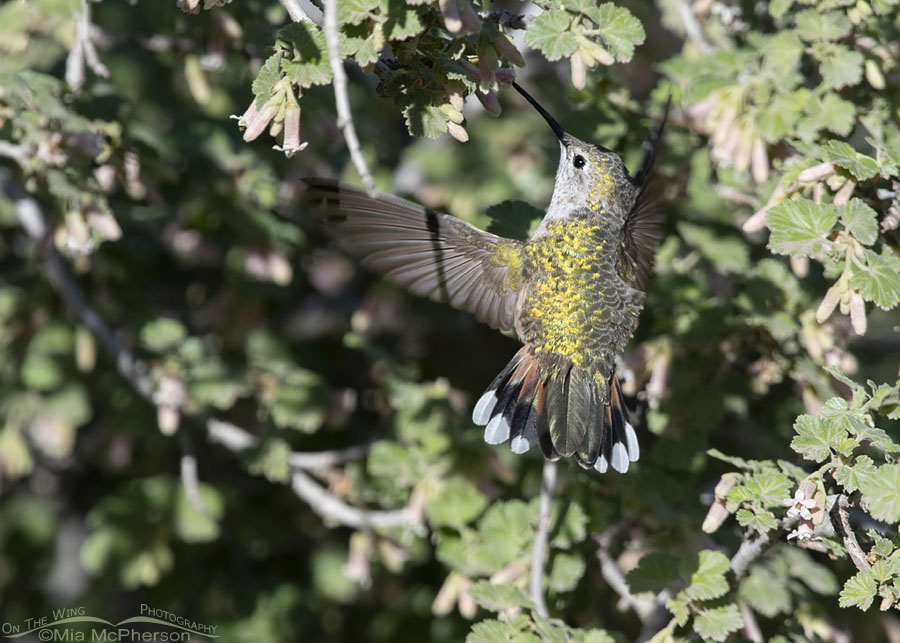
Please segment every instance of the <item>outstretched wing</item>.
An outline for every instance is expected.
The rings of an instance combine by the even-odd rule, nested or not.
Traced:
[[[473,313],[476,318],[494,328],[508,331],[514,328],[516,301],[522,282],[523,244],[482,231],[452,216],[437,213],[417,204],[389,195],[370,197],[362,190],[325,179],[307,178],[306,201],[319,210],[329,229],[349,252],[361,258],[364,265],[414,293]]]
[[[651,174],[668,114],[671,101],[670,97],[666,104],[661,124],[644,142],[644,155],[640,166],[633,180],[637,193],[636,200],[625,222],[624,248],[621,258],[623,277],[639,290],[645,291],[653,270],[654,255],[662,235],[663,213],[660,201],[661,187]]]

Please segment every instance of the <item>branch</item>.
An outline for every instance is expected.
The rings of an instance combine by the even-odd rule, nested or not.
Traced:
[[[601,573],[611,589],[619,595],[621,604],[628,608],[633,609],[643,625],[638,641],[645,641],[650,639],[655,633],[664,628],[672,618],[665,606],[672,594],[669,590],[663,590],[652,599],[639,598],[632,594],[625,578],[618,566],[609,553],[614,540],[622,528],[623,523],[619,523],[609,528],[595,538],[598,544],[597,556],[601,564]]]
[[[309,505],[313,511],[322,517],[339,523],[345,526],[360,529],[403,527],[418,524],[420,521],[412,507],[408,506],[402,509],[389,511],[369,510],[363,510],[350,506],[328,492],[303,471],[295,470],[292,477],[292,487],[295,493]]]
[[[294,22],[299,22],[308,21],[312,22],[308,15],[300,5],[299,0],[281,0],[281,3],[287,12],[290,18]]]
[[[200,491],[196,457],[189,450],[189,446],[186,438],[182,438],[182,443],[183,453],[180,463],[180,475],[185,494],[191,505],[202,515],[214,522],[218,522],[204,499]]]
[[[739,602],[741,616],[744,622],[744,633],[746,637],[754,643],[764,643],[764,638],[752,610],[744,603]]]
[[[684,27],[689,40],[704,54],[713,52],[714,48],[706,39],[694,13],[693,9],[687,0],[672,0],[678,13]]]
[[[766,551],[775,544],[776,540],[773,536],[773,531],[764,533],[759,533],[753,538],[749,540],[744,540],[730,562],[730,568],[737,581],[745,576],[750,565]],[[774,533],[783,533],[779,530]]]
[[[543,581],[545,552],[547,545],[550,515],[550,506],[556,481],[556,461],[545,460],[543,466],[541,490],[540,494],[538,522],[535,531],[532,559],[530,586],[530,594],[537,607],[537,612],[544,618],[548,617],[548,612],[542,586]]]
[[[861,571],[867,571],[872,568],[867,557],[858,542],[855,533],[850,525],[848,512],[849,504],[846,495],[840,494],[835,501],[830,514],[831,521],[836,533],[839,535],[854,565]]]
[[[112,330],[92,308],[80,287],[71,275],[62,256],[54,247],[45,245],[45,241],[49,234],[47,223],[38,203],[19,186],[6,168],[0,167],[0,192],[12,201],[18,219],[28,235],[38,247],[46,246],[43,257],[46,274],[49,282],[68,307],[91,332],[114,360],[119,372],[142,398],[154,405],[155,385],[148,366],[123,345]],[[366,511],[349,506],[331,495],[300,470],[304,468],[323,468],[365,456],[371,445],[365,444],[344,449],[312,453],[293,452],[288,458],[294,469],[293,490],[318,513],[352,527],[389,527],[421,524],[420,512],[415,510],[412,503],[404,509],[393,511]],[[259,439],[244,429],[233,424],[212,418],[193,417],[205,426],[210,441],[221,444],[234,453],[253,447]],[[205,506],[199,493],[196,460],[189,452],[181,458],[181,476],[189,499],[196,507]]]
[[[352,118],[347,91],[347,79],[343,66],[338,38],[337,21],[337,0],[324,0],[324,30],[330,64],[332,71],[336,106],[338,117],[338,125],[342,130],[352,161],[368,194],[372,197],[376,196],[375,183],[360,149],[360,145]]]

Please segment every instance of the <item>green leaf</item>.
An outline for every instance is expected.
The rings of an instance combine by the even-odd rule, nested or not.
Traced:
[[[251,86],[251,90],[258,100],[260,106],[270,98],[275,84],[282,79],[281,68],[282,53],[276,52],[267,59],[260,69]]]
[[[842,223],[853,236],[861,243],[868,245],[874,244],[878,236],[878,228],[877,213],[860,199],[854,198],[848,204],[837,207]]]
[[[874,461],[867,456],[862,455],[857,457],[853,465],[849,466],[844,465],[839,467],[832,472],[835,481],[846,489],[846,491],[851,493],[859,489],[861,480],[875,471]]]
[[[301,22],[291,24],[281,30],[278,35],[280,46],[286,50],[286,56],[282,62],[282,69],[292,82],[302,87],[329,84],[332,78],[331,69],[327,54],[327,48],[323,31],[316,28],[311,23]]]
[[[665,552],[650,552],[641,557],[637,567],[629,571],[626,577],[631,593],[650,592],[658,593],[680,577],[679,568],[681,558]]]
[[[483,510],[487,502],[485,496],[471,483],[459,477],[453,477],[448,480],[437,497],[427,504],[426,513],[431,523],[436,526],[448,526],[461,528],[476,518]]]
[[[534,515],[526,503],[520,500],[495,503],[486,511],[479,524],[479,531],[487,547],[497,556],[501,566],[510,563],[522,554],[526,547],[532,541]]]
[[[864,611],[868,610],[874,599],[877,587],[875,580],[870,571],[860,571],[851,578],[847,580],[839,596],[839,603],[840,607],[850,607],[855,606]]]
[[[184,326],[176,320],[168,318],[159,318],[146,324],[141,328],[140,335],[140,341],[147,349],[159,353],[163,353],[169,351],[182,341],[187,336],[187,332]]]
[[[346,24],[357,25],[388,10],[389,0],[342,0],[338,4],[338,8],[337,17],[340,24]]]
[[[741,485],[734,488],[728,493],[727,499],[732,502],[744,502],[749,501],[758,502],[767,507],[782,506],[783,499],[787,496],[792,485],[791,481],[785,474],[769,469],[750,477]]]
[[[829,204],[818,205],[810,200],[801,198],[787,201],[774,207],[767,213],[766,222],[771,231],[769,245],[775,253],[812,257],[820,252],[826,239],[837,221],[837,215],[834,206]]]
[[[725,641],[729,634],[742,628],[744,624],[738,608],[734,603],[721,607],[700,611],[694,620],[694,629],[702,638],[718,642]]]
[[[708,226],[697,225],[685,222],[680,222],[677,227],[680,235],[689,245],[693,246],[721,272],[725,274],[742,273],[750,268],[749,249],[746,242],[734,236],[726,236],[715,232]]]
[[[537,17],[527,30],[525,37],[526,44],[541,51],[549,61],[554,61],[564,57],[570,57],[577,49],[577,39],[571,28],[571,17],[566,11],[558,10],[552,10],[544,13]]]
[[[466,638],[466,643],[511,643],[513,640],[513,633],[510,627],[506,624],[496,620],[486,620],[473,625],[472,629]]]
[[[849,33],[852,25],[847,17],[836,12],[824,13],[817,9],[807,9],[796,14],[795,18],[797,31],[800,36],[809,42],[816,43],[823,41],[839,40]]]
[[[188,498],[184,485],[181,485],[175,508],[175,529],[182,541],[189,543],[203,543],[210,542],[218,538],[219,533],[218,520],[223,516],[224,501],[221,493],[211,485],[200,483],[197,490],[199,498],[193,500]],[[195,502],[201,505],[196,507]]]
[[[900,522],[900,464],[886,464],[860,477],[859,485],[862,496],[862,501],[869,511],[873,518],[891,523]]]
[[[825,84],[834,89],[838,89],[848,86],[856,85],[861,81],[864,59],[859,52],[854,51],[843,45],[837,45],[824,56],[820,64],[820,70]]]
[[[583,541],[587,535],[587,517],[584,510],[578,502],[555,502],[551,507],[551,543],[557,549],[568,549],[576,543]],[[530,504],[533,513],[537,515],[538,501],[536,497]],[[560,515],[561,510],[565,512]]]
[[[437,106],[424,101],[429,100],[423,95],[418,95],[406,108],[404,112],[406,124],[410,133],[415,136],[435,139],[448,130],[449,116]]]
[[[865,268],[853,262],[850,283],[866,300],[871,301],[884,310],[888,310],[900,303],[900,259],[886,249],[880,255],[870,250],[865,251]]]
[[[780,613],[790,613],[792,609],[792,595],[787,584],[787,578],[781,574],[777,575],[768,569],[756,566],[749,575],[740,582],[738,596],[756,611],[765,616],[771,618]]]
[[[499,612],[518,607],[534,608],[534,604],[519,587],[509,584],[496,584],[483,580],[471,586],[467,591],[471,598],[488,611]]]
[[[581,554],[577,554],[557,553],[552,560],[552,564],[548,580],[550,588],[557,592],[566,592],[574,589],[583,575],[586,567],[584,559]]]
[[[729,569],[729,560],[723,553],[712,550],[702,550],[696,557],[696,570],[690,574],[690,584],[684,591],[685,595],[694,600],[707,600],[719,597],[728,592],[729,586],[725,576]]]
[[[672,598],[667,601],[666,607],[673,615],[675,621],[678,625],[683,627],[688,622],[691,613],[689,603],[679,598]],[[680,592],[678,596],[682,595]]]
[[[775,529],[778,525],[774,515],[769,511],[761,509],[750,510],[746,509],[741,509],[734,515],[741,526],[747,526],[752,528],[761,533],[764,533]]]
[[[627,9],[609,2],[601,5],[595,10],[588,11],[588,15],[596,22],[602,38],[612,53],[619,61],[624,62],[632,58],[635,46],[642,44],[645,39],[645,33],[641,22]]]
[[[779,19],[783,17],[794,3],[794,0],[771,0],[768,4],[768,9],[773,18]]]
[[[396,2],[388,2],[388,17],[384,26],[384,32],[386,37],[393,41],[400,41],[408,39],[421,33],[424,29],[424,25],[421,20],[421,9]]]
[[[878,172],[878,165],[875,159],[858,152],[846,142],[831,140],[821,148],[825,159],[847,170],[858,180],[865,180],[875,176]]]
[[[816,462],[821,462],[830,457],[832,448],[848,455],[846,441],[850,435],[836,422],[826,419],[821,419],[806,413],[798,417],[794,424],[794,429],[797,434],[791,442],[791,448],[806,459]]]

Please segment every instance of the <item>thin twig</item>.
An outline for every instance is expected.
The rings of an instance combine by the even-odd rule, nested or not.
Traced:
[[[674,4],[690,41],[694,43],[702,53],[708,53],[712,52],[714,48],[706,39],[688,0],[672,0]]]
[[[119,372],[139,395],[153,405],[155,387],[149,367],[122,344],[111,329],[90,305],[82,290],[70,273],[63,258],[57,250],[45,243],[49,230],[40,205],[17,184],[8,170],[0,166],[0,191],[12,201],[18,219],[28,235],[43,251],[44,266],[49,282],[68,307],[93,334],[114,360]],[[411,505],[397,511],[366,511],[349,506],[331,495],[300,470],[301,467],[324,467],[361,457],[366,453],[370,445],[360,445],[346,449],[312,453],[293,453],[289,458],[294,468],[293,490],[303,499],[309,503],[316,512],[351,527],[388,527],[419,524],[418,512]],[[257,444],[258,438],[236,425],[211,418],[194,417],[204,424],[210,440],[221,444],[233,452],[243,451]],[[190,495],[195,488],[199,497],[196,462],[189,453],[181,459],[181,471],[186,491]]]
[[[202,515],[214,522],[218,522],[204,499],[200,491],[197,461],[194,455],[188,451],[184,451],[180,461],[180,475],[185,494],[190,504]],[[186,439],[182,444],[186,446]]]
[[[854,565],[861,571],[867,571],[872,568],[865,553],[862,549],[850,524],[848,511],[849,507],[849,503],[846,495],[840,494],[836,500],[830,513],[831,522],[836,532],[841,539]]]
[[[296,469],[292,476],[292,487],[295,493],[305,501],[321,517],[333,520],[345,526],[359,529],[366,528],[386,528],[401,527],[415,524],[417,521],[412,508],[408,506],[402,509],[386,511],[370,510],[363,510],[350,506],[329,493],[308,475],[302,471]]]
[[[746,637],[754,643],[764,643],[764,638],[757,621],[753,612],[745,603],[741,602],[740,604],[740,611],[744,624],[744,633]]]
[[[368,194],[373,197],[376,195],[374,180],[363,156],[352,118],[347,91],[347,79],[343,66],[337,28],[337,0],[324,0],[324,29],[329,59],[333,77],[333,82],[338,120],[338,125],[342,130],[352,161]]]
[[[538,519],[535,531],[532,559],[530,585],[530,595],[536,605],[537,611],[542,617],[548,617],[548,611],[543,591],[543,577],[550,518],[550,507],[556,481],[556,473],[557,469],[555,461],[545,460],[543,466]]]
[[[361,444],[343,449],[315,452],[293,452],[289,457],[289,464],[296,469],[321,469],[334,466],[363,458],[371,449],[371,444]]]
[[[595,537],[598,546],[597,555],[601,565],[601,573],[611,589],[619,595],[621,604],[628,608],[633,609],[643,625],[638,641],[646,641],[667,625],[671,617],[665,606],[667,602],[672,596],[672,592],[666,588],[651,599],[637,597],[632,593],[622,572],[610,553],[613,544],[624,527],[625,522],[619,522]]]
[[[623,523],[617,523],[595,537],[598,545],[597,556],[601,566],[601,573],[608,584],[619,596],[622,604],[635,611],[643,624],[655,608],[654,601],[636,597],[631,591],[624,576],[610,553],[614,541],[623,527]]]

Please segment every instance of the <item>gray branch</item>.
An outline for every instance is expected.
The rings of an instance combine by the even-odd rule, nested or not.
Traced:
[[[342,131],[353,163],[368,194],[374,197],[376,193],[374,180],[363,156],[352,118],[347,90],[347,79],[343,64],[338,36],[337,21],[337,0],[324,0],[324,30],[330,64],[333,76],[333,82],[338,120],[337,122]]]
[[[831,522],[836,532],[841,539],[854,565],[861,571],[867,571],[872,568],[867,557],[858,542],[849,520],[849,503],[846,495],[840,494],[835,501],[830,513]]]
[[[709,53],[715,49],[706,39],[690,4],[689,0],[672,0],[678,13],[684,27],[689,40],[695,44],[702,53]]]
[[[730,568],[737,580],[739,580],[745,576],[748,570],[750,565],[774,544],[773,532],[768,532],[759,534],[748,540],[744,540],[730,562]],[[783,532],[777,531],[778,535]]]
[[[534,538],[530,583],[530,595],[536,606],[537,611],[543,618],[549,616],[543,590],[543,583],[544,569],[549,527],[551,502],[556,482],[556,461],[545,460],[542,473],[542,482],[539,503],[539,513]]]
[[[281,3],[287,12],[290,18],[294,22],[311,21],[311,20],[300,4],[299,0],[281,0]]]
[[[321,517],[332,520],[345,526],[361,529],[402,527],[417,524],[417,519],[413,510],[408,506],[402,509],[389,511],[365,510],[350,506],[329,493],[308,475],[300,470],[295,470],[292,477],[292,487],[295,493],[300,497]]]

